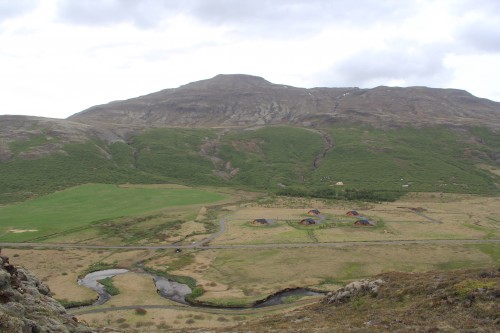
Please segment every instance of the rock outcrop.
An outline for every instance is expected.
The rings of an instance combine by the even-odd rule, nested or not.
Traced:
[[[73,317],[55,300],[51,296],[49,288],[36,277],[28,271],[21,268],[17,268],[9,263],[8,257],[0,256],[0,332],[7,333],[94,333],[97,331],[79,322]]]
[[[336,291],[328,293],[322,302],[328,304],[333,303],[338,304],[345,303],[357,296],[362,296],[366,295],[377,296],[380,286],[386,283],[381,279],[377,279],[372,281],[369,280],[355,281]]]

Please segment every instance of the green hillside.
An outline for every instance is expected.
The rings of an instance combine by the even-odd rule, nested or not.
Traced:
[[[61,152],[30,159],[21,158],[20,153],[46,144],[43,137],[15,141],[9,146],[15,157],[0,164],[0,203],[17,201],[84,183],[170,183],[240,187],[249,189],[276,191],[286,189],[296,189],[304,193],[324,190],[339,181],[345,183],[345,188],[382,191],[437,191],[494,194],[499,192],[495,184],[500,182],[499,176],[478,167],[484,165],[498,169],[500,139],[498,135],[484,128],[454,129],[441,127],[420,129],[410,128],[383,130],[360,126],[337,126],[316,130],[291,127],[263,127],[255,129],[153,129],[129,138],[128,143],[120,142],[108,144],[93,138],[83,144],[66,144]],[[326,149],[321,134],[331,136],[333,147],[314,167],[314,159]]]
[[[355,127],[337,127],[329,130],[335,141],[335,147],[326,157],[323,164],[312,176],[311,183],[318,185],[327,179],[330,184],[339,181],[355,188],[376,189],[401,189],[403,185],[408,185],[408,190],[417,191],[433,191],[479,193],[495,191],[494,182],[498,182],[498,177],[477,167],[479,163],[495,164],[492,153],[500,147],[499,139],[490,132],[477,129],[471,132],[478,132],[483,138],[481,143],[474,143],[472,133],[455,131],[444,128],[433,128],[419,129],[409,128],[384,131],[371,128]]]
[[[311,174],[315,156],[319,154],[323,148],[323,143],[318,133],[305,129],[286,127],[266,127],[255,130],[236,131],[224,136],[218,156],[225,161],[231,161],[232,165],[240,170],[231,181],[232,184],[260,188],[275,188],[280,184],[301,183],[305,177]]]

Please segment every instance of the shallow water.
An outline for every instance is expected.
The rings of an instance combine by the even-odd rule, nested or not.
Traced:
[[[186,300],[186,296],[192,292],[191,288],[185,284],[173,281],[163,277],[148,274],[152,277],[158,293],[163,297],[176,302],[194,307],[205,307],[225,309],[244,309],[242,308],[237,308],[218,306],[213,306],[208,304],[196,303],[191,303]],[[92,289],[98,293],[99,297],[93,305],[101,305],[108,301],[111,297],[106,291],[104,286],[96,281],[106,278],[129,272],[127,269],[110,269],[87,274],[84,278],[77,280],[79,284]],[[257,303],[246,308],[258,308],[274,306],[285,303],[287,298],[293,296],[322,296],[324,293],[312,291],[305,288],[298,288],[280,291]]]
[[[264,300],[264,301],[257,304],[252,307],[257,308],[273,306],[285,303],[286,299],[291,296],[324,296],[325,293],[316,292],[305,288],[296,288],[298,289],[286,290],[278,292]]]
[[[188,304],[185,298],[188,295],[192,292],[191,288],[189,286],[157,276],[153,276],[153,279],[159,294],[163,297],[171,300],[177,302],[184,304]]]
[[[112,296],[106,291],[104,286],[97,281],[100,280],[118,275],[127,273],[129,271],[125,269],[109,269],[107,270],[98,271],[87,274],[84,278],[78,280],[78,284],[89,288],[97,292],[99,297],[98,297],[97,301],[92,304],[93,306],[97,305],[101,305],[108,301]]]

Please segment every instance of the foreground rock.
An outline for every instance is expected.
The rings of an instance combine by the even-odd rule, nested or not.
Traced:
[[[368,295],[375,297],[377,296],[380,286],[384,284],[384,282],[381,278],[373,281],[368,280],[358,281],[353,282],[349,284],[335,292],[328,293],[326,298],[322,301],[328,304],[332,303],[339,304],[349,302],[352,298],[357,297]]]
[[[97,331],[82,324],[77,322],[76,318],[69,315],[63,307],[55,300],[51,297],[49,288],[45,285],[37,278],[29,272],[23,269],[14,267],[6,256],[0,256],[0,332],[5,333],[43,333],[47,332],[74,333],[93,333]]]

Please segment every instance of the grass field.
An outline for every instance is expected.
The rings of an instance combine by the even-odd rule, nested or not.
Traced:
[[[119,187],[114,185],[92,184],[84,185],[58,192],[32,200],[6,206],[0,208],[0,241],[16,241],[14,242],[33,240],[51,235],[84,229],[97,222],[122,217],[139,215],[156,211],[169,207],[211,203],[225,199],[225,195],[204,190],[187,188]]]
[[[205,270],[201,270],[199,280],[204,282],[205,293],[200,299],[218,299],[222,302],[228,302],[232,299],[245,299],[249,302],[256,298],[262,297],[287,287],[310,286],[320,288],[334,288],[350,280],[362,278],[388,271],[421,271],[480,267],[498,265],[498,252],[500,245],[494,244],[484,248],[476,247],[449,245],[362,246],[342,249],[314,248],[303,249],[241,250],[220,250],[207,252],[202,255],[212,260]],[[211,288],[213,282],[217,285]],[[185,271],[190,270],[189,266]]]

